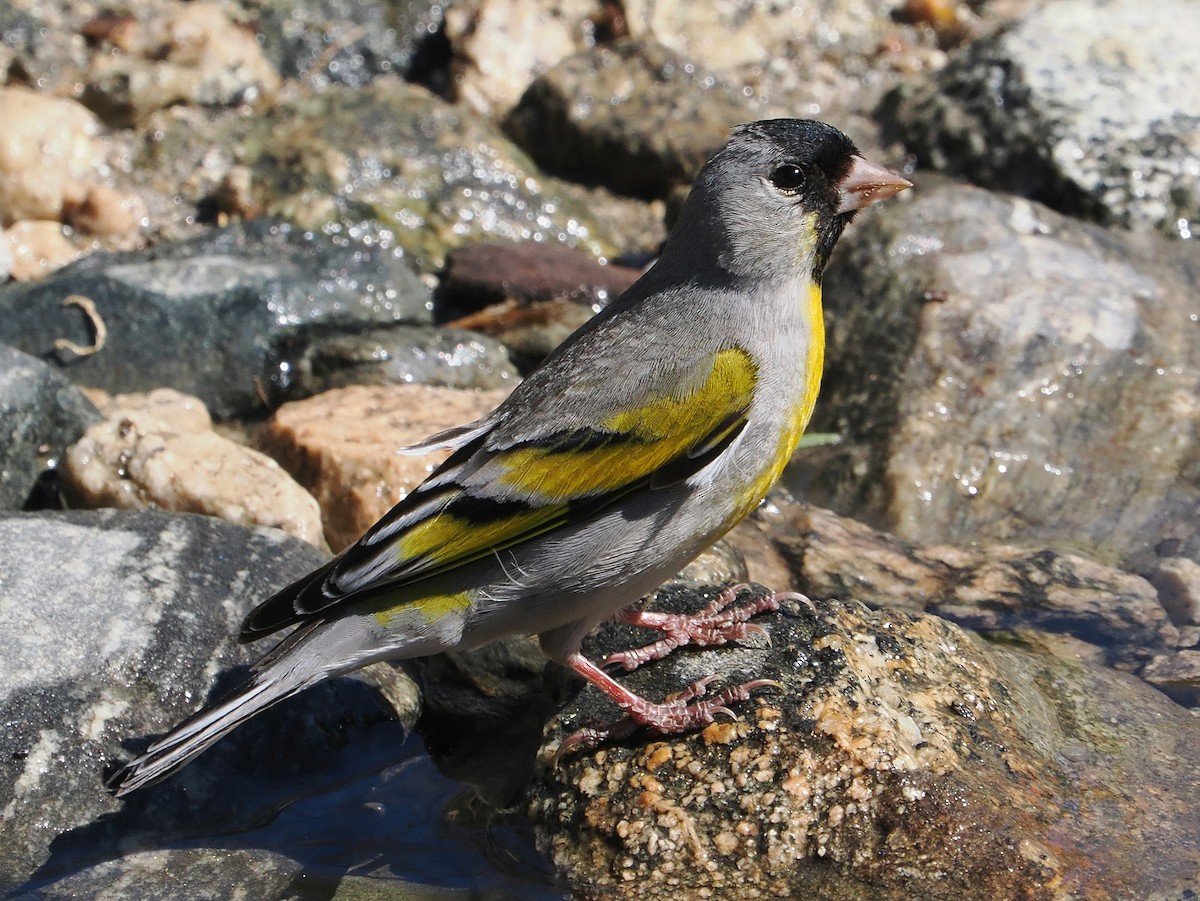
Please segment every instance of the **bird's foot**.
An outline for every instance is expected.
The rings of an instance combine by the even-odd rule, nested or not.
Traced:
[[[665,637],[645,646],[611,654],[603,659],[602,666],[617,664],[631,671],[648,662],[663,658],[676,649],[687,645],[717,646],[754,635],[768,636],[766,630],[748,621],[759,613],[777,611],[784,600],[797,601],[812,606],[812,602],[804,595],[794,592],[769,593],[737,606],[731,606],[740,592],[747,589],[747,585],[739,584],[725,590],[712,602],[696,614],[674,614],[628,609],[616,614],[617,621],[659,631]]]
[[[713,723],[721,713],[736,721],[736,716],[729,708],[730,704],[750,699],[752,690],[764,687],[782,688],[781,683],[767,679],[760,679],[725,688],[708,698],[707,687],[717,676],[711,675],[697,681],[661,703],[655,703],[625,688],[577,652],[566,661],[571,668],[603,691],[627,713],[626,717],[607,729],[581,729],[564,739],[556,753],[556,758],[573,751],[590,749],[607,740],[625,737],[641,726],[669,735],[693,731]]]

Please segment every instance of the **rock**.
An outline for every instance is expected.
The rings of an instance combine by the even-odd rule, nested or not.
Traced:
[[[560,740],[578,726],[612,723],[615,708],[590,685],[549,727],[538,776],[525,798],[540,842],[564,880],[590,898],[821,897],[889,899],[950,898],[1174,897],[1193,886],[1200,827],[1192,808],[1200,764],[1186,749],[1200,737],[1200,722],[1134,678],[1055,656],[1033,645],[988,648],[939,618],[865,609],[854,603],[818,602],[815,613],[803,606],[754,620],[770,634],[770,649],[733,648],[677,653],[622,678],[629,687],[659,698],[705,675],[720,673],[720,686],[763,676],[783,683],[735,706],[739,721],[721,720],[693,735],[662,738],[642,735],[588,751],[552,755]],[[712,595],[659,595],[660,609],[694,610]],[[641,642],[612,633],[589,648],[591,654]]]
[[[148,210],[136,194],[124,194],[107,185],[92,185],[77,204],[68,205],[64,211],[67,220],[73,227],[89,234],[107,238],[129,237],[148,224]]]
[[[1157,590],[1159,599],[1174,623],[1181,625],[1200,625],[1200,564],[1191,559],[1180,557],[1168,557],[1159,562],[1155,568],[1147,577]]]
[[[37,356],[51,353],[58,339],[68,339],[85,348],[94,345],[102,328],[107,336],[102,348],[87,356],[58,351],[73,381],[120,393],[171,387],[200,398],[218,419],[263,408],[262,389],[256,384],[284,377],[288,363],[276,349],[285,339],[309,329],[350,332],[381,323],[429,321],[429,289],[393,255],[380,250],[345,247],[279,223],[260,221],[211,232],[195,239],[130,253],[96,253],[38,282],[0,288],[0,339]],[[63,297],[77,294],[91,301],[95,314],[63,306]]]
[[[872,4],[838,0],[820,0],[804,10],[785,2],[770,2],[746,5],[735,0],[718,0],[700,5],[682,0],[625,0],[623,6],[629,35],[654,39],[714,70],[730,71],[764,65],[792,50],[804,65],[825,54],[845,63],[845,58],[864,57],[876,49],[888,28],[895,25]]]
[[[1145,579],[1076,555],[1057,553],[1049,549],[986,544],[971,547],[911,544],[820,508],[809,508],[776,498],[768,511],[760,511],[755,517],[792,570],[794,584],[813,598],[852,597],[866,604],[934,614],[986,635],[1002,635],[1016,629],[1034,629],[1070,635],[1100,648],[1099,661],[1135,672],[1157,654],[1177,645],[1178,636],[1154,588]]]
[[[9,272],[14,281],[31,281],[39,279],[75,261],[82,255],[82,251],[65,236],[63,225],[54,221],[38,221],[25,220],[15,223],[0,235],[11,260]]]
[[[213,106],[247,104],[261,108],[272,102],[281,80],[264,55],[254,33],[229,19],[218,5],[206,2],[151,4],[126,21],[117,38],[122,53],[98,52],[92,58],[82,100],[112,126],[124,127],[143,122],[152,111],[179,103]],[[110,31],[101,45],[115,37]]]
[[[710,156],[723,145],[732,126],[755,118],[745,97],[696,63],[656,43],[622,40],[570,56],[532,84],[505,122],[506,131],[546,169],[592,184],[602,184],[618,192],[646,197],[665,197],[675,185],[690,182]]]
[[[0,120],[5,123],[0,140],[0,225],[9,225],[19,220],[59,220],[65,204],[81,200],[86,192],[86,184],[96,178],[102,155],[97,139],[101,125],[88,110],[73,100],[44,96],[23,86],[0,87]]]
[[[450,52],[442,32],[445,4],[439,0],[409,0],[400,4],[375,0],[252,0],[250,4],[257,14],[264,53],[286,80],[302,80],[315,87],[336,84],[359,88],[380,75],[400,75],[411,81],[443,80]]]
[[[154,898],[160,901],[227,901],[234,898],[280,899],[288,897],[290,885],[300,875],[301,865],[283,855],[264,850],[238,850],[198,848],[135,851],[41,886],[34,892],[16,896],[31,901],[63,901],[86,897],[95,901],[119,901],[126,898]]]
[[[480,311],[486,306],[512,300],[528,303],[561,299],[575,300],[586,306],[602,307],[622,293],[640,277],[641,270],[615,264],[603,264],[583,252],[562,246],[527,242],[516,243],[480,242],[455,249],[447,255],[445,274],[436,296],[435,316],[444,322]]]
[[[530,82],[561,59],[582,47],[584,35],[580,26],[591,6],[586,2],[546,4],[535,0],[464,0],[448,6],[445,15],[445,35],[452,49],[450,89],[452,100],[463,103],[485,116],[502,114],[515,105]]]
[[[0,510],[18,510],[25,505],[39,480],[57,461],[67,446],[76,440],[87,427],[99,419],[99,414],[91,403],[61,375],[41,361],[0,344],[0,433],[6,437],[0,444]]]
[[[1185,649],[1174,653],[1161,655],[1152,660],[1140,673],[1143,679],[1180,703],[1195,708],[1200,708],[1200,650]]]
[[[352,386],[282,406],[265,426],[260,445],[316,497],[322,509],[326,538],[336,552],[351,544],[450,454],[446,449],[419,456],[401,455],[396,450],[420,441],[444,429],[465,424],[486,415],[505,398],[507,391],[469,391],[423,386]]]
[[[453,326],[484,334],[504,344],[509,350],[511,357],[522,372],[529,373],[565,340],[587,322],[598,311],[594,307],[566,298],[555,298],[550,300],[526,302],[512,299],[493,304],[479,311],[450,321]]]
[[[435,297],[435,318],[493,337],[507,346],[523,371],[529,371],[611,300],[616,298],[640,276],[640,270],[614,264],[603,265],[580,251],[565,247],[525,242],[516,244],[493,242],[468,245],[451,252],[447,259],[447,271]]]
[[[238,646],[235,639],[241,620],[253,604],[328,558],[313,548],[276,530],[248,530],[212,518],[151,512],[102,511],[0,516],[0,538],[6,551],[0,571],[6,589],[0,597],[0,631],[23,636],[0,661],[0,712],[8,726],[0,736],[0,873],[20,883],[40,867],[43,874],[65,874],[133,848],[162,847],[190,836],[245,830],[296,796],[297,784],[316,794],[380,763],[380,748],[397,744],[401,715],[411,723],[415,702],[411,693],[403,714],[371,682],[372,672],[323,684],[253,719],[173,778],[119,802],[104,792],[102,782],[107,767],[196,709],[220,672],[213,694],[228,690],[245,672],[229,671],[255,660],[267,648]],[[339,756],[348,741],[357,744],[353,760]],[[383,668],[384,684],[395,683],[395,669]]]
[[[988,40],[979,41],[930,79],[903,85],[889,98],[887,114],[892,130],[926,165],[986,186],[1031,197],[1069,215],[1187,238],[1200,217],[1200,99],[1193,87],[1200,79],[1200,64],[1190,38],[1200,27],[1200,9],[1186,0],[1174,0],[1149,6],[1134,0],[1054,0]]]
[[[838,433],[843,440],[791,474],[815,502],[875,523],[905,539],[924,543],[1015,542],[1081,552],[1135,571],[1150,571],[1159,559],[1155,547],[1165,540],[1179,545],[1175,555],[1200,560],[1200,530],[1194,513],[1200,494],[1194,475],[1200,438],[1193,424],[1200,413],[1200,325],[1195,314],[1195,286],[1200,283],[1200,257],[1181,243],[1102,230],[1022,200],[938,182],[921,186],[911,201],[889,205],[849,229],[825,278],[828,343],[825,385],[811,429]]]
[[[382,77],[355,91],[332,88],[280,104],[250,131],[244,152],[254,175],[255,196],[263,209],[307,228],[385,247],[401,247],[420,272],[438,271],[448,249],[479,239],[540,240],[581,247],[596,256],[612,256],[615,242],[598,228],[579,189],[539,175],[526,157],[497,130],[463,108],[451,106],[422,88]]]
[[[152,508],[214,516],[242,526],[267,526],[281,529],[320,549],[325,547],[318,503],[271,458],[214,433],[206,408],[199,400],[166,388],[143,395],[118,396],[103,411],[104,421],[92,425],[66,453],[61,470],[62,490],[74,508],[114,507],[139,510]]]
[[[0,285],[8,280],[12,274],[14,265],[14,244],[4,230],[0,228]]]
[[[414,384],[461,389],[493,389],[515,384],[518,375],[503,344],[485,335],[459,328],[423,326],[400,326],[326,338],[315,333],[285,346],[284,353],[291,362],[286,381],[281,378],[270,384],[269,400],[272,406],[315,395],[328,390],[356,385]]]

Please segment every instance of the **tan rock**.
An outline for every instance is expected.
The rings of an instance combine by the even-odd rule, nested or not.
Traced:
[[[20,220],[58,220],[65,202],[79,201],[86,192],[85,182],[94,178],[102,159],[102,150],[95,138],[100,130],[100,123],[92,113],[75,101],[42,95],[23,87],[0,87],[0,199],[0,224],[7,225]]]
[[[1070,635],[1100,645],[1107,664],[1126,670],[1139,670],[1157,653],[1177,646],[1178,634],[1152,585],[1143,578],[1079,555],[1060,553],[1045,547],[1025,547],[998,543],[959,547],[948,544],[915,544],[820,508],[801,505],[773,495],[773,502],[756,513],[754,520],[792,570],[795,586],[815,598],[852,597],[866,604],[933,613],[987,634],[1029,628]]]
[[[92,60],[87,91],[106,112],[106,118],[125,123],[141,122],[153,111],[178,103],[210,105],[252,104],[273,98],[282,81],[264,54],[253,32],[232,21],[216,4],[197,2],[148,9],[129,34],[122,36],[129,52],[120,54],[97,54]]]
[[[315,500],[269,457],[216,434],[203,402],[170,389],[160,389],[144,395],[123,395],[112,398],[103,411],[105,420],[93,426],[66,453],[61,472],[64,493],[74,505],[85,507],[112,506],[129,509],[157,508],[216,516],[246,526],[264,525],[279,528],[319,547],[324,547],[319,509]]]
[[[136,195],[122,193],[106,185],[93,185],[79,202],[66,204],[64,210],[65,217],[72,226],[90,234],[102,237],[121,237],[134,234],[142,227],[148,224],[148,214],[145,203]]]
[[[1159,599],[1175,624],[1200,624],[1200,563],[1185,557],[1170,557],[1162,560],[1147,577],[1158,591]]]
[[[9,242],[12,261],[11,275],[14,280],[27,281],[40,278],[78,258],[83,252],[66,237],[63,226],[58,222],[41,220],[25,220],[16,223],[2,233],[3,240]]]
[[[449,453],[444,450],[421,456],[398,455],[397,449],[417,442],[439,431],[472,421],[491,411],[508,394],[504,390],[476,391],[410,385],[352,386],[282,406],[270,420],[259,445],[281,463],[318,498],[325,523],[325,533],[332,549],[338,551],[350,544],[429,474]]]
[[[579,25],[584,15],[570,16],[570,3],[553,5],[566,8],[553,9],[539,0],[469,0],[450,5],[445,14],[445,32],[453,49],[454,98],[485,114],[501,113],[514,106],[528,85],[539,75],[563,58],[581,48],[574,35],[583,36]]]
[[[1200,707],[1200,650],[1186,649],[1172,653],[1158,656],[1145,667],[1140,675],[1145,680],[1178,702],[1191,707]]]

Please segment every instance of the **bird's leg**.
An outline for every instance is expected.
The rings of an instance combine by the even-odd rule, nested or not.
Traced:
[[[698,613],[689,615],[651,612],[633,609],[623,610],[614,617],[617,621],[659,631],[665,637],[645,646],[611,654],[603,659],[602,665],[620,664],[629,672],[645,663],[665,657],[675,649],[686,645],[715,646],[754,635],[767,635],[763,627],[747,622],[754,616],[762,612],[778,610],[783,600],[794,600],[813,606],[809,599],[796,592],[770,593],[735,607],[730,606],[746,585],[740,584],[727,589]]]
[[[731,719],[737,719],[727,705],[749,699],[752,690],[763,687],[782,687],[774,680],[760,679],[729,687],[704,700],[695,700],[706,696],[708,684],[717,676],[710,675],[693,683],[681,692],[661,703],[655,703],[625,688],[580,653],[575,651],[563,661],[568,667],[600,689],[627,713],[628,717],[608,730],[588,729],[579,730],[566,738],[560,746],[556,756],[581,747],[592,747],[609,738],[626,735],[636,726],[645,726],[664,734],[676,734],[696,730],[715,721],[717,714],[725,714]]]

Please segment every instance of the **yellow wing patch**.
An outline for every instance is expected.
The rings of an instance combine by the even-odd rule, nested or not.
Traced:
[[[420,568],[425,575],[438,571],[450,564],[460,565],[539,534],[558,524],[566,513],[565,505],[544,507],[524,508],[518,513],[486,521],[476,522],[444,512],[414,525],[403,534],[397,545],[397,557],[402,560],[414,561],[427,556],[436,562],[431,566]]]
[[[538,447],[515,450],[506,455],[505,472],[500,482],[550,501],[565,501],[607,493],[648,477],[663,466],[705,442],[732,417],[750,407],[757,378],[757,366],[744,349],[732,348],[715,353],[707,378],[678,386],[675,392],[653,399],[639,407],[618,413],[599,423],[598,433],[611,433],[611,440],[582,447]]]
[[[410,526],[399,535],[393,550],[400,580],[427,578],[536,537],[570,520],[574,502],[599,498],[643,481],[690,452],[701,450],[728,435],[751,404],[758,369],[746,351],[734,348],[714,354],[711,369],[673,387],[672,393],[651,399],[638,408],[616,414],[595,427],[566,437],[562,446],[520,447],[498,453],[497,460],[503,467],[498,483],[514,488],[512,499],[473,517],[473,505],[490,502],[464,497],[440,512]]]

